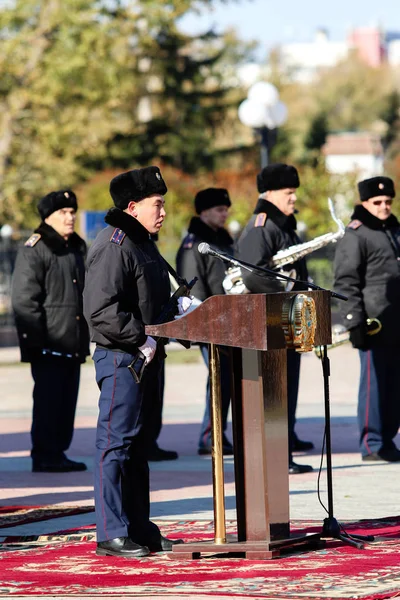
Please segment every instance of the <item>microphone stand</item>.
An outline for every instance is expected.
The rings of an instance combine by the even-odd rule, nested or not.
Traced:
[[[320,537],[338,539],[344,543],[359,549],[363,549],[366,541],[374,541],[374,536],[368,535],[365,536],[347,533],[334,516],[332,462],[331,431],[330,404],[329,378],[330,374],[330,365],[327,353],[327,345],[323,345],[321,359],[323,372],[324,390],[325,439],[326,445],[327,477],[328,517],[324,519],[322,530]],[[277,272],[271,269],[261,267],[236,259],[229,255],[220,252],[208,246],[202,253],[206,253],[214,256],[235,266],[240,267],[257,274],[257,271],[266,276],[304,284],[306,286],[316,290],[325,291],[329,291],[332,296],[342,300],[347,301],[347,297],[336,292],[320,287],[315,284],[295,279]]]
[[[326,447],[327,471],[328,516],[324,519],[321,537],[338,539],[344,543],[359,549],[364,549],[364,541],[374,541],[374,536],[368,535],[364,536],[362,535],[348,534],[334,516],[333,497],[332,462],[331,436],[330,415],[330,398],[329,387],[330,365],[327,353],[327,345],[322,346],[322,355],[321,359],[323,372],[324,388],[325,433]]]
[[[216,257],[233,265],[244,269],[257,275],[259,273],[265,276],[268,276],[273,278],[302,284],[312,289],[322,291],[328,291],[333,297],[347,301],[347,297],[334,291],[323,288],[311,282],[306,282],[277,272],[271,269],[258,266],[235,258],[227,254],[221,253],[213,248],[209,247],[199,253],[204,254],[209,254]]]

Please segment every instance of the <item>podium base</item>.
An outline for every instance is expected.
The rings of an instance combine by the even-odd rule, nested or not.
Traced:
[[[215,541],[204,541],[174,545],[167,557],[175,559],[198,559],[204,554],[239,554],[246,559],[255,560],[264,560],[278,558],[284,550],[292,548],[295,550],[301,550],[323,548],[325,545],[325,541],[321,539],[321,533],[313,534],[292,534],[289,538],[267,542],[268,541],[243,541],[239,542],[235,536],[227,536],[227,543],[215,543]]]

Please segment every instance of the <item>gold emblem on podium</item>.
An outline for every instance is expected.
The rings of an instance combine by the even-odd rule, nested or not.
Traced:
[[[307,352],[312,350],[314,346],[314,342],[316,326],[316,313],[315,302],[313,298],[304,294],[297,294],[285,300],[282,306],[282,325],[285,336],[286,344],[287,348],[294,349],[299,352]]]

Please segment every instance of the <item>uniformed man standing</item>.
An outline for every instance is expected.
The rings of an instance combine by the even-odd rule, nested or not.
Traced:
[[[187,233],[178,251],[176,261],[178,274],[188,280],[196,276],[198,280],[195,288],[195,295],[198,300],[203,301],[211,296],[225,293],[222,284],[225,274],[225,267],[223,262],[210,255],[198,253],[199,243],[205,242],[224,253],[233,254],[233,241],[229,233],[224,227],[231,204],[228,192],[225,188],[208,188],[197,192],[194,203],[197,216],[192,218]],[[233,454],[233,447],[226,435],[228,413],[230,402],[230,363],[227,348],[220,347],[221,396],[222,410],[223,444],[223,455]],[[211,454],[210,377],[207,381],[205,410],[199,438],[198,451],[200,455]],[[209,367],[208,349],[210,345],[201,343],[200,348],[205,364]]]
[[[356,205],[351,221],[338,245],[335,256],[335,289],[348,297],[348,301],[341,304],[344,321],[350,333],[350,341],[359,351],[361,366],[358,400],[358,419],[362,460],[395,462],[400,461],[400,452],[393,440],[400,426],[400,403],[399,399],[400,375],[400,223],[392,213],[392,204],[395,193],[394,183],[389,177],[378,176],[358,182],[358,188],[361,204]],[[368,335],[367,319],[378,319],[383,328],[374,335]]]
[[[270,260],[278,252],[301,242],[296,233],[296,220],[294,216],[296,197],[296,190],[300,184],[296,167],[280,163],[268,165],[257,175],[257,187],[260,194],[254,213],[244,229],[238,241],[238,258],[246,262],[265,268],[270,268]],[[287,350],[287,378],[289,445],[289,474],[296,474],[312,471],[312,466],[299,464],[293,461],[292,451],[311,450],[313,446],[312,442],[299,440],[295,432],[295,416],[298,394],[300,367],[300,354],[293,350]],[[267,293],[284,291],[283,284],[276,279],[268,278],[242,269],[242,274],[245,285],[252,293]],[[296,270],[296,278],[307,282],[308,276],[305,260],[301,259],[289,267]],[[301,290],[308,289],[303,284],[296,283],[292,290]]]
[[[120,174],[111,181],[110,193],[115,205],[106,216],[107,227],[99,233],[89,251],[84,300],[84,310],[96,348],[93,356],[100,393],[98,422],[96,436],[95,501],[97,536],[97,554],[130,557],[142,557],[153,551],[171,550],[173,542],[162,536],[157,526],[150,521],[149,491],[148,444],[154,440],[149,431],[152,410],[158,407],[160,388],[159,376],[165,354],[152,337],[145,335],[145,324],[154,323],[171,296],[167,265],[150,236],[159,232],[165,217],[164,199],[167,189],[158,167],[152,166]],[[147,363],[141,380],[138,384],[128,368],[139,351],[144,355]]]
[[[84,463],[71,460],[64,455],[72,440],[80,377],[80,367],[89,353],[89,333],[83,314],[82,292],[84,283],[86,243],[74,232],[78,199],[72,190],[59,190],[47,194],[37,203],[42,222],[18,253],[13,276],[12,293],[12,303],[19,340],[22,362],[29,362],[34,381],[33,396],[33,411],[31,432],[32,448],[32,472],[66,472],[87,470]]]

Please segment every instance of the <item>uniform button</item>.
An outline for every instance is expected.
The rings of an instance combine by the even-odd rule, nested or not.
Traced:
[[[79,354],[77,353],[75,353],[75,357],[79,357]]]
[[[76,316],[76,320],[80,320],[80,316],[78,316],[80,315]]]
[[[73,283],[77,283],[77,280],[75,279],[73,279]]]
[[[25,333],[23,333],[22,336],[25,340],[27,338],[27,334]]]

